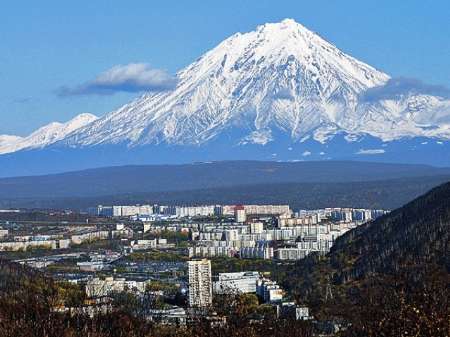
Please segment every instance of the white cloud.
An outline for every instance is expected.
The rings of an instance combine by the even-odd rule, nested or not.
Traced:
[[[437,96],[445,98],[450,98],[450,89],[444,86],[427,84],[417,79],[400,77],[398,78],[391,78],[384,84],[380,86],[369,88],[361,95],[361,100],[369,102],[373,102],[381,100],[385,100],[396,99],[404,95],[411,94],[419,94]]]
[[[384,149],[361,149],[355,154],[366,155],[373,155],[386,153]]]
[[[304,156],[310,156],[312,153],[309,151],[304,151],[302,155],[302,156],[306,157]]]
[[[163,91],[173,89],[177,83],[177,78],[171,75],[164,70],[152,68],[147,63],[132,63],[125,65],[117,65],[100,74],[94,79],[78,86],[72,87],[62,87],[56,92],[61,96],[86,95],[94,94],[103,95],[110,95],[120,91],[127,92],[156,91]]]

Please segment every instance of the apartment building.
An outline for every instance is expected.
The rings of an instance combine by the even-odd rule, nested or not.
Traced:
[[[218,294],[224,294],[231,293],[229,294],[242,293],[256,293],[256,284],[260,277],[259,272],[253,271],[247,271],[245,272],[223,273],[219,273],[218,280],[214,284],[214,292]]]
[[[188,261],[189,289],[189,305],[192,307],[206,307],[212,305],[212,290],[211,267],[211,262],[205,258],[201,260],[196,260]]]

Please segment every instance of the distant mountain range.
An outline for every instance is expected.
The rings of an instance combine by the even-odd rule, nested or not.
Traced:
[[[0,135],[0,155],[3,154],[19,151],[24,149],[29,150],[42,148],[55,143],[63,139],[74,131],[96,120],[96,116],[88,113],[84,113],[75,117],[66,123],[54,122],[42,127],[35,131],[27,137],[23,137],[8,135]]]
[[[181,163],[197,161],[247,159],[292,161],[299,160],[349,159],[450,165],[450,100],[445,90],[408,88],[402,82],[344,53],[312,31],[290,19],[281,22],[265,24],[248,33],[236,33],[177,73],[178,85],[172,90],[155,93],[148,93],[117,110],[98,118],[85,114],[66,124],[51,124],[24,138],[9,135],[0,137],[0,176],[53,173],[93,167],[130,164]]]
[[[400,206],[429,189],[443,182],[450,180],[450,169],[419,165],[387,164],[364,162],[339,161],[299,162],[292,163],[248,161],[232,161],[178,165],[159,165],[115,167],[92,169],[51,175],[7,178],[0,179],[0,207],[76,208],[80,209],[99,204],[117,204],[153,203],[176,204],[233,204],[237,203],[288,204],[295,208],[312,208],[334,206],[385,208],[391,209]]]

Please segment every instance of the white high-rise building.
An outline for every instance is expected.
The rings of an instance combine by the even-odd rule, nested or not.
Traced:
[[[235,216],[235,221],[239,223],[242,223],[246,221],[246,211],[244,207],[245,206],[239,205],[237,207],[236,205],[234,210]]]
[[[210,261],[206,259],[189,261],[188,262],[189,286],[189,305],[192,307],[204,307],[208,306],[212,304],[212,290],[211,269],[211,265]]]

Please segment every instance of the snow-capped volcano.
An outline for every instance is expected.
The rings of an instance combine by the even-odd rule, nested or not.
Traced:
[[[360,95],[370,88],[381,86],[389,80],[388,75],[344,53],[317,35],[291,19],[286,19],[279,23],[271,23],[260,26],[254,31],[245,34],[237,33],[224,41],[178,73],[179,83],[173,91],[154,94],[147,94],[71,134],[64,142],[73,146],[82,146],[125,143],[130,146],[161,143],[190,145],[203,144],[219,136],[223,131],[237,128],[243,130],[244,137],[235,140],[235,144],[257,143],[264,144],[273,140],[273,131],[278,130],[288,134],[295,143],[310,135],[318,141],[323,142],[338,132],[354,135],[368,134],[386,140],[396,139],[407,136],[450,136],[448,103],[440,98],[418,95],[373,102],[361,102]],[[436,115],[443,115],[446,125],[435,126]]]
[[[51,162],[57,152],[60,157],[61,170],[132,163],[167,163],[235,159],[276,159],[280,160],[327,159],[352,159],[370,155],[390,161],[420,162],[450,164],[449,149],[450,143],[441,141],[450,139],[450,101],[448,93],[437,95],[428,91],[398,90],[400,86],[388,75],[346,54],[310,30],[290,19],[276,23],[270,23],[257,27],[255,31],[233,35],[177,73],[178,82],[173,90],[145,94],[126,105],[97,119],[93,116],[69,128],[59,124],[50,124],[24,139],[11,136],[0,137],[0,153],[12,152],[21,149],[49,149],[46,154]],[[22,153],[21,160],[26,161],[27,155]]]
[[[278,23],[266,24],[249,33],[233,35],[178,73],[179,83],[175,90],[166,93],[148,94],[114,112],[108,114],[91,125],[73,134],[67,142],[73,145],[88,145],[125,142],[132,145],[157,143],[182,144],[201,144],[213,138],[226,128],[243,128],[249,130],[247,139],[263,143],[270,141],[271,128],[277,128],[289,133],[294,140],[298,140],[309,132],[321,127],[343,123],[345,127],[352,127],[355,123],[355,109],[358,104],[358,94],[368,88],[383,84],[389,79],[387,75],[349,56],[293,20],[288,19]]]
[[[78,115],[66,123],[53,122],[42,127],[35,131],[27,137],[23,137],[7,135],[0,135],[0,154],[10,153],[24,149],[28,149],[41,148],[52,144],[62,139],[74,131],[96,120],[98,117],[89,113],[84,113]]]

